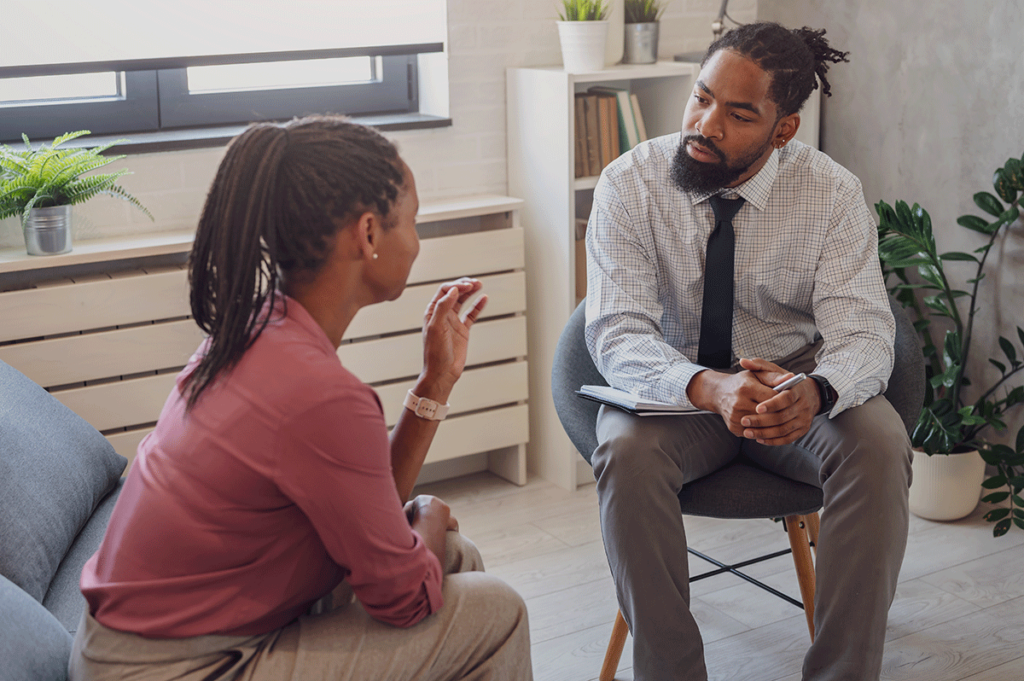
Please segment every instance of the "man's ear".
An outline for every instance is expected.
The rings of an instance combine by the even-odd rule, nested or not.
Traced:
[[[774,135],[772,141],[773,146],[778,149],[782,147],[796,135],[801,121],[799,113],[795,113],[783,117],[777,122]]]

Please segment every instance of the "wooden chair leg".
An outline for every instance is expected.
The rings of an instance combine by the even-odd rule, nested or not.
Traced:
[[[809,524],[806,520],[806,516],[794,516],[786,517],[786,528],[790,542],[800,590],[811,639],[814,640],[814,623],[813,618],[814,608],[815,577],[807,531]]]
[[[810,536],[810,540],[813,544],[814,554],[815,560],[817,556],[818,538],[820,519],[819,513],[816,512],[812,514],[805,516],[808,522],[808,531]]]
[[[615,620],[605,657],[599,677],[599,681],[612,681],[618,666],[628,633],[628,627],[622,615],[621,611],[618,611]]]

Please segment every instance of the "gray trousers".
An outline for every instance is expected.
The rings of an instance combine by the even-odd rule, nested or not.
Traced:
[[[345,584],[317,603],[313,612],[278,630],[259,636],[204,636],[182,639],[149,639],[105,627],[86,613],[75,640],[69,670],[70,681],[229,681],[352,681],[366,679],[397,681],[532,681],[527,609],[520,596],[504,582],[482,572],[483,566],[476,546],[456,532],[447,533],[443,608],[410,628],[397,628],[370,618]]]
[[[689,609],[690,591],[684,526],[677,495],[685,484],[723,467],[741,453],[769,471],[822,488],[824,500],[816,560],[815,639],[803,661],[804,681],[878,681],[888,614],[905,550],[908,530],[908,496],[912,454],[906,430],[897,413],[883,397],[876,397],[858,407],[845,411],[833,419],[818,415],[806,436],[787,446],[767,446],[732,435],[718,415],[640,417],[602,406],[597,423],[598,446],[593,457],[604,542],[622,613],[634,637],[633,670],[636,681],[705,681],[707,677],[701,635]]]

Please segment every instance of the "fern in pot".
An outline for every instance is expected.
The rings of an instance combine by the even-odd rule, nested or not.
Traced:
[[[148,210],[116,182],[130,171],[122,170],[110,173],[87,174],[120,159],[126,155],[102,156],[104,152],[122,140],[91,148],[60,148],[63,144],[89,134],[85,129],[60,135],[50,144],[33,148],[29,138],[23,134],[25,150],[16,149],[0,144],[0,219],[19,215],[24,230],[27,252],[31,255],[50,255],[68,252],[71,248],[71,207],[101,194],[105,194],[126,200],[153,219]]]
[[[978,295],[985,267],[997,237],[1020,219],[1021,194],[1024,190],[1024,159],[1011,158],[994,173],[993,185],[997,195],[985,191],[974,194],[974,203],[988,216],[966,215],[957,218],[957,224],[982,236],[980,244],[972,253],[937,251],[928,212],[918,205],[897,201],[894,208],[883,201],[875,205],[879,218],[879,255],[887,282],[894,296],[910,311],[922,340],[928,380],[924,407],[911,436],[913,446],[925,454],[915,457],[915,477],[911,492],[911,510],[923,517],[947,521],[971,513],[977,504],[980,486],[990,491],[981,501],[997,505],[984,516],[993,523],[995,536],[1003,535],[1014,525],[1024,530],[1024,426],[1017,432],[1014,446],[993,443],[985,439],[986,432],[1005,430],[1007,414],[1024,401],[1024,385],[1019,384],[1024,374],[1024,329],[1016,325],[1016,338],[999,337],[998,348],[982,349],[973,346],[975,315],[982,307]],[[968,360],[980,353],[993,354],[987,360],[999,375],[983,383],[977,374],[972,382],[966,372]],[[975,273],[966,282],[967,290],[956,288],[946,275],[945,264],[951,262],[966,263]],[[952,484],[969,473],[961,472],[944,479],[937,464],[971,470],[976,479],[968,482],[959,502]],[[985,479],[985,463],[994,467],[996,474]],[[940,498],[927,497],[929,482],[937,482],[933,493]],[[941,320],[944,333],[933,327],[932,320]]]

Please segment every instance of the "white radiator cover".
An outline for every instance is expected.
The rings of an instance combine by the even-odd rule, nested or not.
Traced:
[[[453,409],[440,427],[427,457],[427,464],[488,452],[488,467],[518,485],[526,482],[525,444],[529,438],[527,367],[525,264],[523,234],[514,209],[520,202],[502,197],[478,198],[451,201],[421,210],[421,229],[445,235],[424,238],[406,290],[398,300],[363,309],[351,323],[338,353],[345,366],[379,391],[389,428],[397,421],[404,395],[422,368],[422,313],[439,282],[467,275],[481,279],[490,302],[473,329],[466,370],[449,399]],[[79,276],[72,274],[37,282],[33,288],[4,291],[5,270],[26,270],[23,258],[0,251],[0,358],[45,388],[107,437],[118,452],[132,460],[139,442],[152,429],[177,374],[203,337],[190,317],[185,266],[167,266]],[[93,259],[114,264],[122,257],[139,257],[139,252],[129,249]],[[45,265],[60,265],[64,256],[53,256]],[[482,231],[466,231],[467,217],[474,227],[485,226]]]

